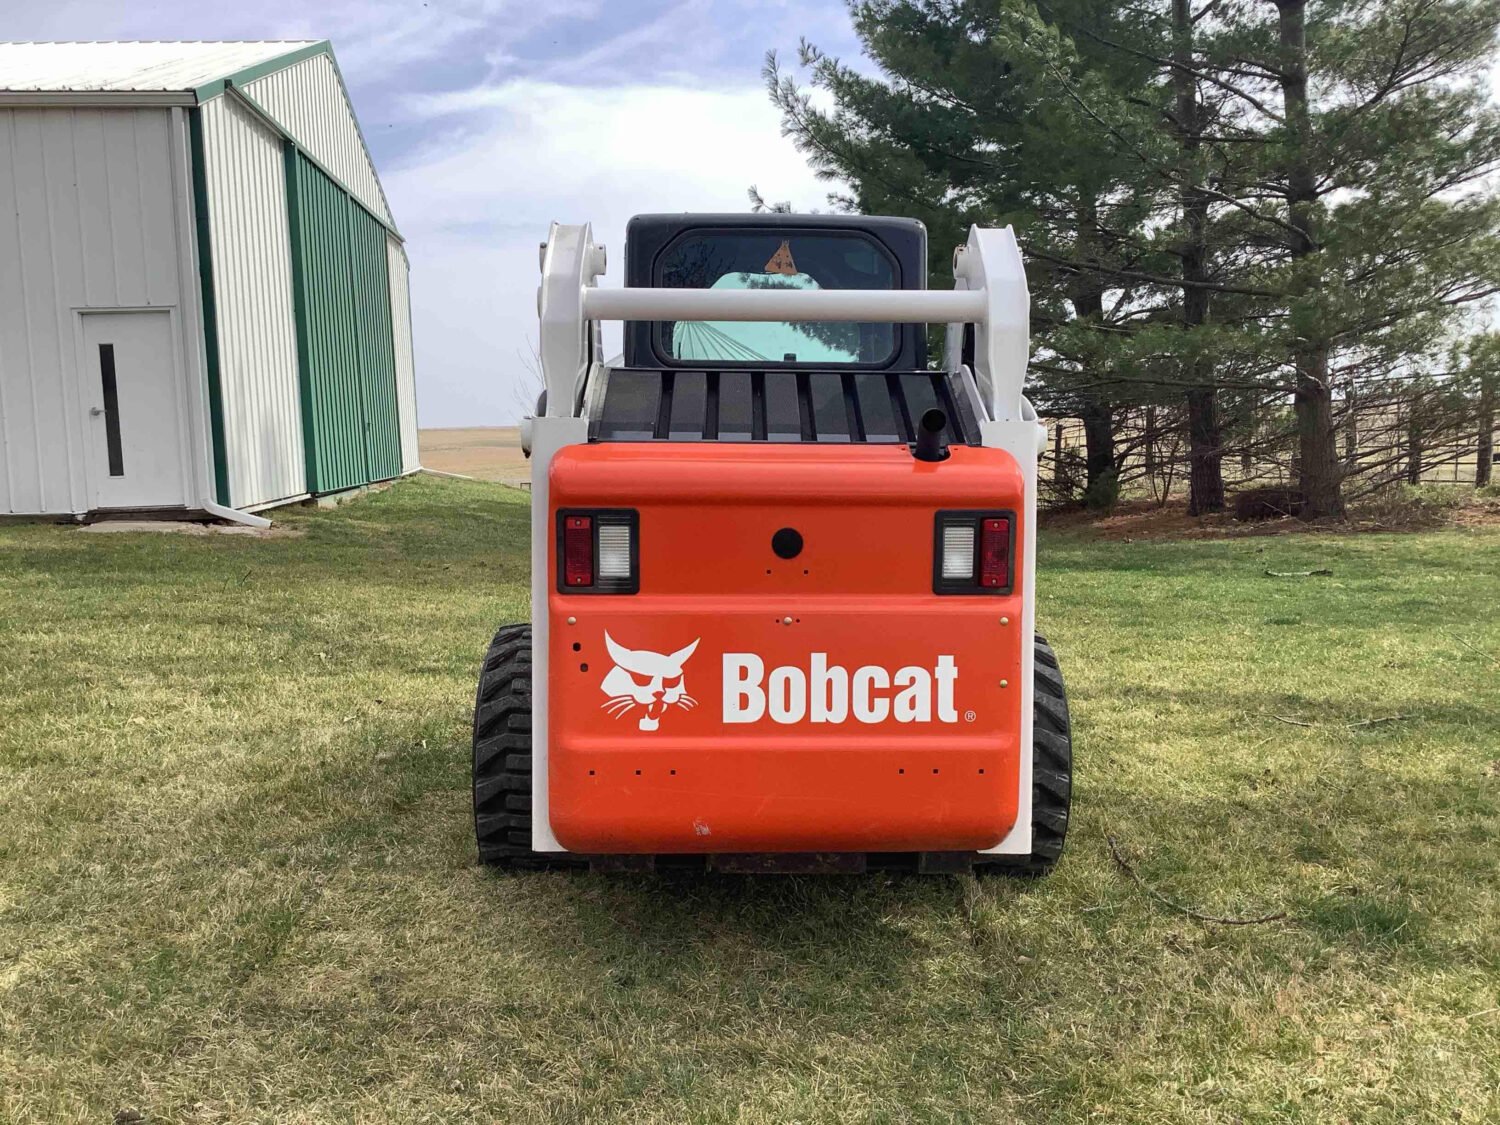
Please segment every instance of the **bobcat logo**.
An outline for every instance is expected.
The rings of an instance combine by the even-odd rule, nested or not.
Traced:
[[[646,712],[638,719],[638,730],[656,731],[661,717],[672,705],[691,710],[698,702],[684,690],[683,665],[693,654],[701,638],[668,655],[644,650],[630,650],[618,644],[605,632],[605,641],[608,652],[615,664],[602,681],[601,689],[608,697],[601,706],[617,719],[642,706]]]

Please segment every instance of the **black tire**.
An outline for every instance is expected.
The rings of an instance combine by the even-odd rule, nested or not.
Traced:
[[[1033,704],[1032,851],[1029,855],[976,865],[976,870],[1032,877],[1047,875],[1062,855],[1069,820],[1072,784],[1072,754],[1071,731],[1066,692],[1057,657],[1044,637],[1034,636]]]
[[[531,802],[532,630],[529,624],[502,625],[489,646],[479,678],[474,715],[472,775],[475,831],[480,862],[522,868],[568,866],[567,861],[538,855],[531,850]]]

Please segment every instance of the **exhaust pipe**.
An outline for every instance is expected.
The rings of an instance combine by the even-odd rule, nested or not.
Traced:
[[[949,451],[943,437],[948,421],[944,410],[933,407],[924,412],[919,422],[913,454],[917,460],[927,462],[937,462],[948,458]]]

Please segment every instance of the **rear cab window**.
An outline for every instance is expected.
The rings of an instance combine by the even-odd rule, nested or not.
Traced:
[[[657,257],[652,283],[658,287],[733,290],[772,289],[855,289],[888,290],[900,287],[899,267],[888,251],[875,240],[858,232],[770,228],[689,230],[676,238]],[[652,329],[653,349],[666,366],[747,366],[763,369],[779,365],[878,368],[892,363],[898,348],[897,326],[891,323],[678,321],[657,323]]]

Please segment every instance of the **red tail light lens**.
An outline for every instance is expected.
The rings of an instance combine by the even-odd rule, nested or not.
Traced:
[[[588,516],[568,516],[564,518],[563,539],[563,554],[564,586],[569,587],[588,587],[594,583],[594,548],[593,519]]]
[[[979,566],[979,585],[986,589],[998,589],[1010,586],[1010,552],[1011,522],[1008,517],[984,518],[982,526]]]

